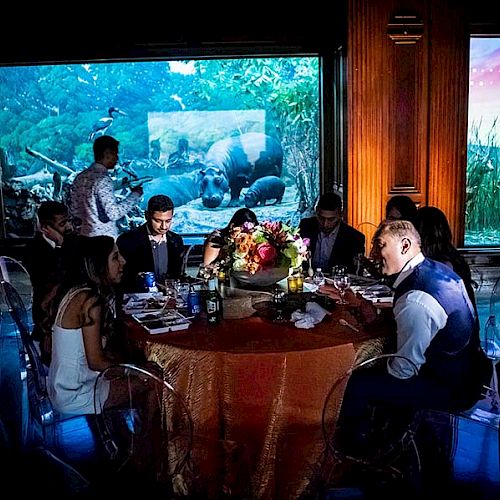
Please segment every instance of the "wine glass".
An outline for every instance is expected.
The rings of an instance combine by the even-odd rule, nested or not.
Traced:
[[[340,295],[340,299],[337,304],[348,304],[344,297],[345,295],[345,291],[350,287],[351,279],[347,273],[341,274],[343,273],[338,273],[333,276],[334,285],[339,291]]]

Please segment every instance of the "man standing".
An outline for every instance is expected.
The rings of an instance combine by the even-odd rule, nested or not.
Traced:
[[[157,282],[163,284],[166,278],[180,278],[182,270],[184,248],[182,238],[170,230],[174,211],[173,201],[166,195],[155,195],[149,199],[147,209],[145,213],[146,223],[128,232],[121,234],[116,241],[120,252],[126,261],[122,283],[123,291],[138,291],[137,276],[139,272],[154,272]]]
[[[119,203],[115,197],[113,183],[107,172],[115,168],[118,161],[118,150],[119,142],[112,137],[104,135],[96,139],[93,145],[95,162],[76,176],[71,191],[71,213],[74,219],[78,219],[81,224],[79,234],[86,236],[106,235],[116,238],[118,231],[116,221],[128,213],[131,209],[137,205],[143,193],[142,187],[132,188],[130,194]]]
[[[370,405],[382,403],[393,410],[391,414],[398,415],[422,409],[434,409],[448,411],[464,410],[473,406],[480,399],[483,383],[491,378],[492,368],[480,347],[478,322],[474,309],[461,278],[446,265],[424,257],[421,251],[419,235],[411,222],[402,220],[386,220],[380,224],[373,238],[373,255],[381,261],[384,274],[395,278],[394,314],[397,330],[397,344],[396,357],[385,366],[356,371],[349,380],[345,393],[341,416],[342,425],[351,427],[367,418],[366,413]]]
[[[299,226],[301,238],[310,238],[310,249],[313,269],[320,268],[327,273],[331,272],[332,267],[339,265],[346,266],[349,272],[354,273],[356,269],[355,257],[359,254],[365,254],[365,238],[363,234],[342,221],[342,202],[340,196],[332,192],[322,194],[317,204],[315,217],[302,219]]]
[[[47,297],[59,282],[62,275],[62,252],[61,248],[64,242],[73,231],[67,208],[64,204],[56,201],[41,202],[37,212],[38,228],[33,239],[28,243],[23,261],[30,275],[33,289],[33,299],[32,314],[34,326],[33,331],[33,339],[40,341],[43,361],[47,363],[50,359],[50,332],[43,326],[44,310],[42,305]]]

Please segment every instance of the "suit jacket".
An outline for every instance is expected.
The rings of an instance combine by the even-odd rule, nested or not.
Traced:
[[[365,250],[365,236],[360,232],[343,222],[341,222],[328,264],[329,268],[322,271],[331,272],[332,267],[336,265],[342,265],[347,266],[348,272],[355,273],[356,269],[355,256],[360,253],[364,254]],[[302,219],[299,226],[301,238],[310,238],[309,249],[312,257],[314,255],[319,233],[319,224],[316,217]]]
[[[137,276],[139,272],[154,272],[154,262],[152,249],[148,234],[147,225],[144,224],[139,227],[120,235],[117,240],[117,245],[126,262],[121,287],[124,292],[137,292]],[[166,235],[167,241],[168,260],[167,273],[167,278],[178,278],[181,276],[183,260],[184,248],[182,237],[173,232],[169,231]]]
[[[41,322],[45,315],[41,305],[42,301],[55,285],[59,283],[63,273],[62,264],[62,249],[52,247],[43,237],[42,233],[37,231],[32,240],[27,244],[25,256],[23,262],[30,276],[33,289],[33,296],[32,315],[34,326],[33,331],[33,335],[36,340],[41,340],[43,336],[43,331]]]

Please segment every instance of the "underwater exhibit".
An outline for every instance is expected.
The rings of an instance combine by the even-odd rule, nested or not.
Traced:
[[[264,57],[193,60],[153,60],[133,62],[100,62],[0,67],[0,155],[3,221],[2,237],[30,237],[34,234],[36,209],[43,200],[67,201],[69,188],[76,174],[93,163],[92,143],[98,136],[111,135],[120,142],[119,163],[112,173],[117,197],[124,196],[132,185],[143,184],[143,202],[118,223],[123,232],[142,223],[147,200],[154,194],[166,194],[172,198],[175,206],[174,231],[183,235],[200,236],[227,224],[236,207],[246,206],[255,211],[259,220],[279,220],[296,224],[313,209],[319,193],[320,173],[320,78],[318,57]]]

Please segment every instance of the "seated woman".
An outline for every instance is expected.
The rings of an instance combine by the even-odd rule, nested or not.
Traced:
[[[405,195],[399,195],[393,197],[389,199],[386,205],[385,212],[385,218],[391,220],[408,220],[413,223],[416,215],[417,208],[413,200],[409,197]]]
[[[247,208],[241,208],[234,213],[231,219],[226,227],[222,229],[218,229],[212,232],[206,239],[204,243],[203,254],[203,265],[205,266],[209,265],[215,261],[219,255],[221,247],[224,245],[224,240],[229,235],[231,228],[241,226],[246,222],[252,223],[255,225],[259,224],[257,218],[254,212]]]
[[[430,206],[426,206],[418,209],[415,221],[415,226],[420,236],[422,252],[428,258],[444,263],[459,275],[463,281],[472,304],[476,304],[474,291],[472,283],[471,271],[468,264],[455,247],[452,242],[452,235],[450,227],[445,214],[438,208]]]
[[[73,253],[71,265],[66,265],[64,278],[50,304],[49,317],[53,318],[52,347],[52,358],[48,375],[48,391],[54,408],[61,413],[72,414],[83,414],[94,413],[94,383],[100,372],[121,360],[112,358],[109,351],[105,350],[105,332],[111,331],[114,318],[114,296],[113,287],[121,281],[125,261],[119,252],[113,238],[108,236],[96,236],[94,237],[80,237],[78,250]],[[110,394],[102,394],[102,400],[111,406],[119,403],[123,398],[122,392],[103,384],[103,390]]]

